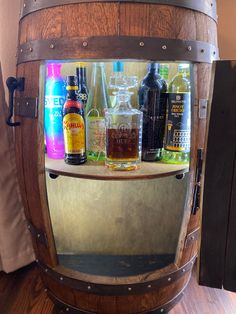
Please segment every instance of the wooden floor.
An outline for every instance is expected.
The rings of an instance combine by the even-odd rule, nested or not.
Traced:
[[[53,304],[48,298],[42,284],[35,264],[31,265],[11,274],[7,275],[0,271],[0,314],[44,314],[55,313]],[[236,314],[236,294],[214,289],[197,286],[196,275],[194,274],[182,300],[169,314]]]

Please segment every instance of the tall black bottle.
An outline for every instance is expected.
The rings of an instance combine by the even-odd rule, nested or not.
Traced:
[[[139,91],[139,105],[140,109],[143,113],[143,126],[142,149],[142,161],[156,161],[161,159],[161,153],[163,146],[163,142],[165,125],[166,109],[167,89],[167,85],[164,79],[158,74],[159,66],[157,63],[150,63],[148,66],[148,72],[141,83]]]
[[[86,65],[83,63],[79,63],[77,68],[76,69],[76,74],[78,78],[78,96],[80,101],[83,105],[83,108],[85,108],[86,102],[87,104],[89,90],[88,89],[87,85],[86,70]]]

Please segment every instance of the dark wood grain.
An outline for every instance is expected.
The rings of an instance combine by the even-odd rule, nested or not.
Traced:
[[[229,143],[229,145],[234,145],[235,149],[234,158],[233,157],[234,163],[234,170],[232,174],[231,197],[230,203],[229,226],[227,240],[227,245],[225,263],[225,269],[224,280],[223,285],[225,289],[236,292],[236,253],[235,249],[236,237],[236,111],[234,105],[232,101],[231,106],[234,107],[232,114],[234,118],[234,122],[231,126],[227,126],[231,129],[232,135],[234,135],[234,141]],[[236,79],[235,82],[236,85]]]
[[[40,314],[53,313],[54,306],[50,300],[48,299],[44,288],[42,282],[39,277],[39,273],[34,264],[31,265],[11,274],[7,275],[0,271],[0,310],[1,314]]]
[[[44,152],[44,145],[42,129],[36,119],[21,118],[21,125],[17,131],[16,136],[16,146],[19,151],[19,155],[17,156],[18,162],[18,167],[20,178],[24,177],[24,182],[21,178],[23,193],[27,205],[26,210],[26,216],[38,229],[46,233],[49,241],[49,248],[47,248],[38,241],[37,238],[33,238],[34,247],[36,251],[37,258],[43,259],[46,264],[55,265],[56,259],[54,244],[50,224],[49,211],[39,209],[44,206],[41,202],[40,194],[40,190],[43,190],[44,184],[39,188],[39,184],[41,177],[45,175],[44,171],[40,171],[40,164],[44,162],[39,156],[45,156],[40,151]],[[31,64],[30,66],[24,64],[18,67],[18,71],[26,77],[25,89],[22,96],[31,97],[37,97],[39,90],[39,67],[40,63],[36,62]],[[38,152],[39,152],[34,154],[31,152]]]
[[[207,285],[213,287],[221,288],[223,283],[225,262],[225,252],[227,241],[228,224],[230,211],[231,194],[232,184],[232,176],[234,169],[234,163],[236,144],[235,128],[236,124],[236,116],[235,107],[231,101],[236,98],[236,68],[232,68],[230,61],[224,61],[216,63],[213,95],[211,106],[211,114],[209,122],[208,138],[205,164],[203,201],[202,226],[202,237],[200,253],[200,284]],[[232,208],[232,219],[231,232],[235,225],[234,213]],[[235,236],[235,232],[232,235],[231,241]]]

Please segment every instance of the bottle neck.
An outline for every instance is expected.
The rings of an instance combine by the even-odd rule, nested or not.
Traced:
[[[148,66],[148,71],[151,73],[157,73],[158,75],[159,65],[160,64],[154,63],[150,63]]]
[[[87,115],[90,115],[93,109],[97,110],[101,116],[104,116],[105,109],[110,107],[110,99],[108,95],[107,89],[105,72],[104,63],[94,63],[93,66],[92,76],[91,78],[90,91],[88,96],[88,100],[86,106],[86,111]]]
[[[124,63],[120,61],[115,61],[117,62],[113,62],[113,72],[116,73],[123,73],[124,71]]]
[[[92,83],[91,81],[93,87],[100,87],[96,84],[99,82],[102,83],[102,89],[105,85],[106,81],[105,75],[104,64],[102,63],[95,63],[93,66],[92,81]]]
[[[66,99],[68,100],[72,100],[77,101],[78,99],[78,88],[75,86],[67,86],[67,92]]]
[[[86,73],[86,68],[84,67],[79,67],[81,68],[77,68],[77,73],[78,81],[79,85],[85,85],[87,84]]]
[[[117,101],[114,110],[117,111],[128,111],[132,109],[132,107],[130,101],[132,93],[129,92],[125,90],[124,91],[120,90],[121,91],[117,92],[116,97]]]
[[[148,72],[146,77],[148,78],[161,79],[161,76],[159,74],[159,65],[155,63],[150,63],[152,64],[149,64],[148,68]]]
[[[61,78],[61,64],[60,64],[54,63],[56,64],[48,64],[47,66],[48,74],[48,78]]]

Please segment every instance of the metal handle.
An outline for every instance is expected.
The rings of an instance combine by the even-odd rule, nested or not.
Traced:
[[[24,90],[24,83],[25,79],[24,78],[20,78],[8,77],[7,81],[6,79],[6,84],[8,88],[9,92],[9,115],[6,121],[7,125],[13,127],[19,126],[20,124],[20,122],[12,122],[11,120],[13,116],[14,104],[14,92],[15,90],[22,91]]]
[[[191,212],[192,215],[196,215],[198,208],[199,210],[200,205],[200,201],[201,183],[202,166],[203,160],[203,149],[198,149],[197,154],[197,163],[195,181],[195,185],[193,197],[193,202]]]

